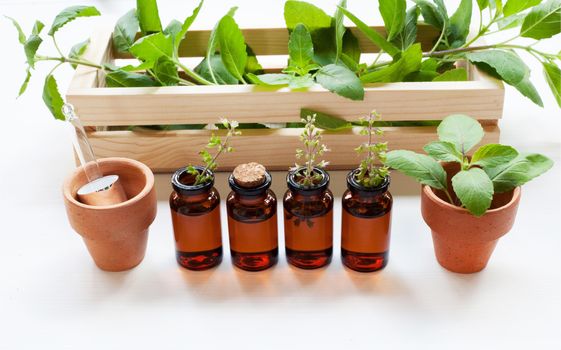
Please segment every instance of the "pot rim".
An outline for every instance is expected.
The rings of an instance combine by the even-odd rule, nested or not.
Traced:
[[[126,163],[138,169],[143,173],[146,180],[146,183],[142,190],[135,196],[122,203],[109,205],[97,206],[85,204],[77,200],[70,192],[70,182],[82,171],[83,167],[78,168],[65,180],[63,190],[65,198],[71,203],[76,206],[86,209],[102,211],[107,211],[132,205],[148,195],[154,186],[154,175],[148,166],[143,163],[130,158],[118,157],[110,157],[104,158],[97,159],[98,163],[115,162]]]
[[[299,168],[289,171],[286,178],[287,183],[287,187],[292,191],[296,191],[304,195],[311,195],[319,193],[327,190],[330,182],[330,177],[329,173],[325,170],[318,167],[314,167],[314,171],[318,172],[322,175],[322,179],[319,183],[312,186],[306,187],[296,182],[295,177],[296,174],[306,167],[299,167]]]
[[[422,185],[422,192],[431,200],[439,204],[449,210],[455,211],[459,213],[463,213],[475,217],[474,215],[470,213],[467,209],[456,206],[444,201],[435,194],[431,187],[427,185]],[[502,211],[514,205],[518,200],[520,196],[521,192],[521,186],[517,186],[513,191],[512,199],[506,204],[500,207],[492,209],[487,210],[481,217],[485,216],[485,215]]]

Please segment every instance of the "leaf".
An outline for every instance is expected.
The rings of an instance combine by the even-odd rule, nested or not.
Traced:
[[[112,35],[113,43],[113,47],[119,52],[127,52],[134,42],[139,28],[139,24],[135,9],[131,9],[131,10],[121,17],[119,19],[116,24]]]
[[[440,124],[437,129],[437,131],[440,141],[444,141],[449,142],[455,145],[456,149],[464,155],[466,155],[469,151],[472,148],[481,141],[484,135],[483,129],[478,121],[466,115],[457,114],[455,115],[451,115],[445,118]]]
[[[313,58],[314,51],[313,48],[312,38],[305,25],[299,23],[294,29],[290,35],[290,38],[288,43],[289,57],[290,61],[289,65],[298,67],[303,68],[307,66]]]
[[[489,6],[489,0],[477,0],[478,5],[480,10],[483,10]]]
[[[504,6],[503,11],[504,18],[505,17],[506,17],[516,14],[525,10],[531,7],[538,5],[542,0],[508,0]]]
[[[525,96],[529,98],[538,105],[543,106],[543,103],[537,91],[529,79],[530,71],[524,62],[520,59],[518,55],[511,51],[499,50],[488,50],[486,51],[473,52],[466,54],[467,59],[483,70],[513,86]]]
[[[362,75],[360,78],[361,82],[366,83],[391,82],[402,81],[406,75],[419,70],[421,66],[422,56],[422,51],[420,43],[416,43],[403,52],[397,61],[382,69]]]
[[[171,36],[167,36],[162,33],[156,33],[141,38],[132,45],[129,50],[135,57],[143,61],[157,61],[161,56],[172,57],[173,50],[172,41]]]
[[[336,11],[334,16],[335,22],[335,29],[336,51],[336,57],[335,61],[338,62],[343,52],[343,38],[345,34],[346,30],[344,23],[344,15],[340,8],[346,8],[347,4],[347,0],[341,0]]]
[[[284,11],[284,16],[287,27],[289,30],[293,30],[299,24],[304,24],[311,31],[321,28],[331,28],[332,18],[319,8],[313,5],[303,1],[297,1],[289,0],[285,2]]]
[[[137,16],[139,21],[139,25],[141,30],[143,34],[150,34],[160,32],[162,31],[162,27],[161,22],[159,16],[158,6],[156,0],[137,0]]]
[[[561,0],[549,0],[532,8],[532,9],[525,18],[520,31],[520,36],[527,37],[539,40],[542,39],[549,38],[561,32]]]
[[[25,43],[26,39],[26,37],[21,27],[18,22],[14,19],[10,17],[6,16],[3,16],[8,19],[12,22],[18,33],[18,39],[20,43],[21,44],[23,45]]]
[[[215,83],[218,83],[213,70],[211,57],[215,54],[218,46],[217,33],[217,28],[220,20],[215,26],[211,32],[207,46],[206,59],[207,68],[206,70],[210,76],[210,80]],[[234,16],[235,12],[237,11],[237,7],[232,7],[225,16]]]
[[[195,72],[202,76],[204,78],[208,80],[214,79],[215,83],[223,85],[233,85],[238,84],[238,79],[231,74],[225,67],[219,54],[215,54],[210,57],[210,64],[205,57],[202,62],[195,68]],[[212,69],[213,75],[211,75],[210,71]]]
[[[320,128],[326,130],[333,131],[337,131],[344,130],[352,128],[352,123],[340,118],[334,116],[304,108],[302,108],[300,112],[300,118],[305,119],[309,116],[316,115],[315,125]]]
[[[181,27],[181,29],[174,37],[174,45],[176,54],[177,54],[179,46],[181,42],[184,38],[190,27],[197,17],[204,2],[204,0],[200,0],[199,4],[198,5],[193,11],[191,15],[185,19]]]
[[[50,74],[46,76],[43,91],[43,100],[45,104],[56,119],[64,121],[66,119],[62,113],[62,107],[64,103],[63,99],[58,89],[57,83],[54,77]]]
[[[462,68],[458,68],[450,70],[449,70],[435,77],[432,81],[467,81],[468,78],[466,69]]]
[[[461,0],[460,4],[458,8],[454,14],[450,17],[449,26],[447,29],[448,42],[449,41],[452,47],[458,47],[464,44],[469,33],[469,29],[471,21],[472,13],[472,0]]]
[[[412,7],[406,12],[405,23],[403,30],[395,36],[395,37],[391,42],[402,50],[405,50],[415,43],[417,35],[417,25],[418,17],[420,12],[417,7]]]
[[[258,85],[268,86],[287,85],[291,82],[291,76],[287,74],[281,73],[272,73],[257,75],[250,73],[246,75],[250,81],[255,84]]]
[[[85,40],[74,45],[71,49],[69,53],[68,57],[74,59],[80,59],[85,52],[90,42],[89,38]],[[77,65],[73,63],[74,64],[71,64],[74,69],[76,69]]]
[[[473,155],[470,164],[471,166],[475,165],[479,166],[483,168],[491,167],[495,167],[499,165],[504,164],[509,162],[518,156],[518,153],[513,147],[504,145],[496,144],[486,144],[478,149]]]
[[[506,164],[492,168],[485,168],[484,170],[492,181],[495,193],[500,193],[507,192],[519,186],[521,186],[534,178],[548,171],[553,165],[553,161],[545,156],[538,154],[529,154],[525,155],[521,155]]]
[[[462,203],[470,213],[478,217],[483,215],[491,205],[494,191],[492,181],[482,169],[478,168],[471,168],[468,170],[463,170],[456,174],[452,179],[452,185],[455,193]]]
[[[96,8],[92,6],[72,6],[65,9],[58,14],[55,18],[48,33],[48,35],[52,36],[61,28],[68,23],[79,17],[84,17],[99,16],[100,12]]]
[[[561,70],[558,66],[553,63],[544,62],[543,64],[544,70],[544,74],[552,92],[559,106],[561,107]]]
[[[384,37],[377,32],[359,19],[354,15],[344,8],[340,8],[341,10],[370,40],[380,48],[393,57],[401,51],[391,43],[387,41]]]
[[[343,40],[342,55],[346,55],[348,59],[351,59],[354,63],[358,64],[360,62],[361,52],[358,40],[353,33],[348,29],[343,36]]]
[[[425,23],[429,24],[438,29],[443,30],[446,19],[432,3],[428,1],[424,0],[415,0],[415,2],[420,11],[422,16]]]
[[[294,89],[301,89],[308,88],[314,84],[314,80],[310,73],[302,76],[290,76],[289,84],[289,88]]]
[[[414,178],[422,184],[427,185],[433,188],[443,190],[447,188],[446,173],[440,163],[427,155],[420,154],[407,150],[395,150],[387,153],[387,157],[385,165]]]
[[[167,57],[161,56],[155,63],[152,69],[153,74],[157,77],[157,80],[165,86],[173,86],[178,84],[179,78],[176,64]]]
[[[504,30],[516,27],[522,25],[523,22],[526,15],[524,13],[520,13],[518,14],[517,14],[506,17],[501,18],[496,21],[497,25],[500,30]]]
[[[127,72],[122,70],[118,70],[111,72],[106,75],[106,85],[109,87],[142,87],[157,86],[156,82],[146,75],[131,72]]]
[[[246,73],[260,74],[263,72],[263,68],[258,61],[256,56],[250,46],[246,44],[246,50],[248,57],[245,69]]]
[[[26,90],[31,77],[31,70],[29,66],[28,66],[26,70],[26,76],[19,90],[18,96],[17,97],[21,96]]]
[[[245,40],[241,31],[232,16],[224,16],[219,22],[216,33],[220,48],[220,53],[223,63],[230,73],[240,81],[244,81],[243,76],[244,73],[248,55],[247,54]]]
[[[453,143],[444,141],[434,141],[424,146],[423,150],[433,158],[440,161],[449,162],[457,162],[461,164],[463,161],[463,155],[458,150]]]
[[[349,98],[353,100],[362,100],[364,97],[364,89],[360,81],[355,74],[347,68],[339,65],[331,64],[322,67],[317,73],[316,78],[317,82],[330,91],[338,94],[341,96]]]
[[[387,34],[387,40],[391,41],[399,33],[403,30],[405,25],[406,11],[406,0],[379,0],[379,11],[382,16]]]
[[[28,38],[24,44],[24,50],[27,60],[28,65],[34,68],[35,64],[35,55],[39,47],[43,40],[40,38],[38,34],[31,34]]]

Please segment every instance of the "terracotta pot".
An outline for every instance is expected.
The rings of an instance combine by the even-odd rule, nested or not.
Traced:
[[[482,217],[476,217],[464,209],[449,203],[445,200],[445,195],[440,191],[434,190],[428,186],[423,186],[421,196],[421,209],[424,220],[431,229],[436,257],[441,266],[453,272],[462,273],[473,273],[478,272],[485,268],[496,245],[499,238],[509,232],[514,223],[521,195],[520,187],[508,192],[495,195],[490,209]],[[458,172],[458,166],[450,164],[443,164],[448,174],[449,188],[451,188],[450,181],[454,174]]]
[[[155,218],[157,201],[154,185],[154,175],[147,166],[137,161],[125,158],[106,158],[98,160],[102,173],[117,175],[129,199],[122,203],[104,206],[94,206],[83,204],[76,199],[76,194],[79,188],[88,181],[82,168],[78,168],[65,182],[63,188],[64,201],[69,221],[74,230],[81,235],[95,263],[100,269],[108,271],[122,271],[130,269],[138,265],[144,258],[146,247],[149,227]]]

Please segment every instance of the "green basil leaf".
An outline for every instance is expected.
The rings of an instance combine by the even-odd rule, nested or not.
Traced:
[[[55,118],[56,119],[64,121],[65,118],[62,112],[62,107],[64,103],[63,99],[58,89],[57,83],[54,77],[50,74],[46,76],[44,85],[42,98],[45,104]]]
[[[437,131],[440,141],[444,141],[449,142],[455,145],[456,149],[464,155],[468,154],[468,151],[481,141],[484,135],[483,129],[480,123],[476,120],[468,116],[459,114],[446,117],[440,124],[437,129]]]
[[[418,71],[421,67],[422,55],[422,51],[420,43],[416,43],[403,52],[397,61],[382,69],[362,75],[360,78],[361,82],[366,83],[392,82],[401,81],[410,73]]]
[[[289,57],[289,65],[298,67],[303,68],[307,66],[313,58],[314,53],[312,39],[310,34],[307,29],[305,25],[299,23],[294,29],[290,35],[290,38],[288,43]]]
[[[553,63],[544,62],[543,64],[544,70],[544,74],[557,103],[561,108],[561,70],[558,66]]]
[[[145,62],[141,62],[140,64],[136,65],[129,65],[131,64],[122,67],[110,66],[109,69],[112,70],[118,70],[118,69],[129,72],[137,72],[144,71],[150,69],[152,69],[155,63],[154,61],[147,61]]]
[[[45,25],[40,21],[36,20],[32,29],[32,34],[39,35],[42,30],[43,29]]]
[[[245,40],[242,33],[237,24],[232,16],[224,16],[219,22],[216,33],[220,47],[220,54],[223,62],[228,71],[240,81],[244,81],[243,76],[248,57],[246,47]]]
[[[334,17],[335,21],[335,25],[336,53],[336,63],[340,58],[343,51],[343,38],[345,34],[346,30],[344,23],[344,15],[340,8],[346,8],[347,4],[347,0],[341,0],[335,13]]]
[[[303,89],[311,87],[314,84],[314,80],[311,74],[306,74],[302,76],[295,76],[291,75],[290,78],[289,84],[289,88],[294,89]]]
[[[90,42],[89,38],[87,39],[72,46],[72,47],[69,53],[68,57],[72,59],[80,59],[87,49],[88,46]],[[74,69],[76,69],[77,65],[73,63],[71,64]]]
[[[167,57],[161,56],[155,63],[152,69],[153,73],[161,84],[165,86],[173,86],[178,84],[179,78],[178,72],[176,64]]]
[[[344,8],[340,8],[343,13],[364,33],[371,41],[387,53],[393,57],[401,51],[381,35],[359,19],[354,15]]]
[[[501,18],[496,21],[497,25],[500,30],[504,30],[516,27],[522,25],[523,22],[526,15],[524,13],[520,13],[518,14],[517,14],[506,17]]]
[[[548,171],[553,165],[553,161],[545,156],[538,154],[529,154],[525,155],[521,155],[506,164],[491,168],[483,168],[493,183],[495,193],[501,193],[510,191],[519,186],[521,186],[534,178]]]
[[[204,0],[201,0],[198,5],[193,11],[191,15],[185,19],[181,27],[181,29],[174,37],[174,45],[176,54],[177,54],[179,46],[181,42],[184,38],[190,27],[197,17],[204,2]]]
[[[472,0],[461,0],[460,4],[458,8],[454,14],[450,17],[449,26],[447,30],[448,41],[451,43],[451,47],[458,47],[462,45],[466,42],[466,38],[468,37],[472,14]]]
[[[458,151],[454,144],[450,142],[440,141],[434,141],[424,146],[423,149],[428,155],[437,160],[447,162],[457,162],[461,164],[463,161],[463,157],[462,153]]]
[[[527,37],[539,40],[549,38],[561,32],[561,0],[548,0],[532,8],[525,18],[520,31],[520,36]]]
[[[405,24],[403,30],[395,36],[395,37],[391,42],[402,50],[405,50],[415,43],[417,35],[417,23],[420,12],[418,8],[415,6],[407,10],[405,18]]]
[[[483,215],[491,205],[494,191],[493,188],[493,183],[486,173],[481,168],[471,168],[468,170],[463,170],[456,174],[452,179],[452,185],[455,193],[467,210],[472,214],[478,217]]]
[[[489,6],[489,0],[477,0],[477,1],[479,8],[481,11],[485,9]]]
[[[219,54],[215,54],[211,56],[210,55],[210,59],[204,58],[202,62],[195,68],[195,72],[202,76],[204,78],[210,81],[215,81],[215,83],[222,85],[233,85],[238,84],[238,79],[231,74],[225,66]]]
[[[279,73],[272,73],[257,75],[250,73],[247,76],[249,80],[253,83],[257,85],[269,86],[288,85],[291,80],[291,76],[287,74]]]
[[[35,64],[35,55],[37,51],[43,40],[36,34],[31,34],[28,38],[24,44],[24,50],[27,60],[28,65],[34,68]]]
[[[135,57],[143,61],[157,61],[160,57],[165,56],[170,58],[172,57],[173,49],[172,39],[170,35],[165,35],[161,33],[152,34],[141,38],[134,43],[129,50]]]
[[[284,16],[287,28],[291,31],[300,23],[305,25],[312,32],[320,28],[330,28],[332,23],[332,18],[319,8],[309,3],[302,1],[297,1],[289,0],[285,2],[284,11]]]
[[[48,35],[52,36],[61,28],[68,23],[79,17],[84,17],[99,16],[100,12],[96,8],[92,6],[72,6],[65,9],[58,14],[55,18],[48,33]]]
[[[263,68],[259,62],[258,61],[256,55],[249,45],[246,44],[246,49],[248,57],[245,69],[246,73],[261,74],[263,73]]]
[[[139,28],[139,24],[135,9],[131,9],[131,10],[121,17],[120,17],[115,26],[112,37],[113,39],[113,45],[116,51],[121,52],[127,52],[134,42]]]
[[[506,17],[516,14],[525,10],[531,7],[538,5],[542,0],[508,0],[504,6],[503,11],[504,18],[505,17]]]
[[[346,30],[343,37],[342,50],[342,56],[347,56],[347,58],[353,61],[357,66],[360,62],[361,52],[358,40],[355,36],[350,30]]]
[[[211,58],[216,52],[217,48],[219,44],[217,37],[217,29],[220,22],[218,22],[215,26],[211,32],[207,46],[206,59],[206,63],[207,65],[206,70],[210,76],[209,80],[217,84],[219,83],[212,66],[213,61]],[[225,16],[234,16],[235,12],[237,11],[237,7],[232,7]],[[221,62],[223,66],[223,62],[221,61]]]
[[[364,97],[364,89],[361,83],[360,79],[358,79],[354,72],[343,66],[332,64],[330,64],[319,69],[316,76],[317,82],[330,91],[336,93],[341,96],[356,100],[362,100]]]
[[[18,39],[20,43],[21,44],[23,45],[25,43],[26,39],[26,37],[21,27],[18,22],[14,19],[10,17],[6,16],[3,16],[8,19],[12,22],[18,33]]]
[[[175,19],[173,19],[166,27],[163,31],[164,34],[167,35],[171,36],[173,41],[175,46],[175,38],[179,33],[180,32],[182,27],[182,23],[179,21]]]
[[[493,76],[503,80],[508,84],[514,87],[525,96],[529,98],[538,105],[543,106],[543,103],[537,91],[529,79],[530,74],[530,70],[517,54],[511,51],[501,50],[489,50],[485,51],[473,52],[466,54],[467,59],[480,68]]]
[[[398,33],[402,32],[405,26],[406,10],[406,0],[379,0],[379,11],[382,16],[385,26],[387,34],[387,40],[391,41],[395,38]]]
[[[435,5],[428,1],[424,0],[414,0],[421,13],[423,17],[424,22],[431,25],[436,28],[442,30],[447,19],[444,15],[439,12]]]
[[[306,120],[307,116],[316,115],[316,120],[315,125],[320,128],[325,130],[332,131],[337,131],[344,130],[352,128],[352,123],[340,118],[320,112],[304,108],[302,108],[300,112],[300,118]]]
[[[422,184],[427,185],[433,188],[443,190],[447,188],[446,173],[440,163],[427,155],[420,154],[407,150],[395,150],[387,153],[385,165],[414,178]]]
[[[156,0],[137,0],[137,16],[139,21],[139,25],[141,30],[144,35],[149,34],[157,33],[162,31],[162,27],[161,22],[159,16],[158,6]]]
[[[477,165],[483,168],[491,167],[495,167],[509,162],[518,156],[518,152],[514,148],[510,146],[498,144],[487,144],[482,146],[473,154],[470,165]]]
[[[468,75],[466,69],[462,68],[454,68],[456,69],[449,70],[435,77],[432,81],[467,81],[468,77]]]
[[[127,72],[122,70],[118,70],[111,72],[106,75],[106,85],[109,87],[142,87],[157,86],[156,82],[146,75],[131,72]]]
[[[22,95],[26,90],[31,77],[31,70],[29,66],[28,66],[26,70],[26,76],[19,90],[18,97]]]

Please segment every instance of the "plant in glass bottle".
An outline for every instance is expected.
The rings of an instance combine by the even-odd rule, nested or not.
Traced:
[[[377,165],[377,162],[384,163],[386,159],[387,142],[374,142],[374,137],[384,134],[380,128],[375,127],[375,123],[381,120],[380,115],[374,111],[365,118],[359,119],[364,128],[359,133],[368,137],[366,142],[356,148],[357,153],[365,156],[358,168],[351,171],[347,177],[347,189],[342,198],[342,207],[341,254],[344,265],[354,270],[362,272],[370,272],[384,268],[388,261],[391,224],[391,212],[393,200],[389,191],[390,179],[388,168],[384,165]]]
[[[199,152],[205,166],[190,166],[178,169],[171,178],[173,190],[169,199],[176,246],[176,257],[180,266],[193,270],[204,270],[218,265],[222,260],[222,247],[220,209],[220,196],[214,185],[214,171],[217,167],[217,160],[222,154],[232,152],[231,138],[241,134],[237,129],[238,125],[237,121],[229,121],[223,118],[221,122],[226,131],[225,139],[213,134],[205,148]],[[215,150],[214,155],[208,150]]]
[[[289,172],[287,176],[288,189],[283,199],[286,254],[289,263],[299,268],[310,269],[319,268],[330,263],[332,256],[333,234],[333,195],[328,188],[329,182],[329,175],[323,168],[329,163],[324,160],[319,160],[328,150],[327,146],[321,142],[322,137],[321,132],[315,125],[315,114],[303,120],[305,126],[300,136],[305,148],[296,150],[296,159],[304,161],[303,165],[296,164]]]

